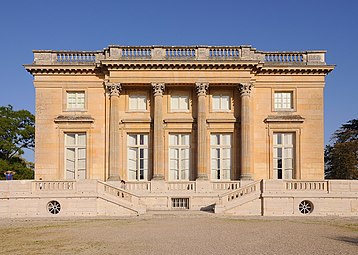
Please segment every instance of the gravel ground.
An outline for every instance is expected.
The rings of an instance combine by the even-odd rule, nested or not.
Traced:
[[[2,241],[0,254],[112,254],[265,254],[331,254],[358,255],[358,218],[322,217],[226,217],[205,213],[184,213],[153,213],[149,215],[130,218],[78,218],[74,219],[64,218],[0,219],[0,237]]]

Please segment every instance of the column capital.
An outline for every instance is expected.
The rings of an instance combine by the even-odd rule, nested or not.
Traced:
[[[254,85],[252,82],[249,82],[245,83],[239,83],[238,87],[237,87],[239,91],[241,97],[242,96],[250,96],[250,95],[252,91],[252,87],[253,89]]]
[[[153,91],[153,95],[156,96],[162,96],[165,90],[165,84],[163,83],[151,83]]]
[[[106,82],[105,80],[104,85],[107,90],[110,97],[113,96],[119,96],[121,92],[122,88],[122,87],[121,83],[114,83],[107,81]]]
[[[209,87],[209,83],[203,83],[197,82],[196,84],[196,88],[197,96],[206,96],[207,94],[208,89]]]

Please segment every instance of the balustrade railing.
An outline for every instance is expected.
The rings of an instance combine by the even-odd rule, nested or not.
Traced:
[[[150,59],[152,55],[152,50],[149,48],[139,48],[131,47],[129,48],[122,48],[122,58],[135,59]]]
[[[225,58],[223,59],[236,58],[236,59],[240,58],[240,52],[239,48],[210,48],[209,51],[209,57],[212,58]]]
[[[75,188],[76,181],[33,181],[33,189],[36,191],[73,191]]]
[[[165,50],[165,57],[169,59],[186,59],[195,58],[197,54],[195,49],[193,48],[168,48],[166,49]]]
[[[306,55],[305,53],[297,52],[264,52],[264,62],[269,62],[288,63],[301,63],[306,62]]]
[[[92,62],[96,62],[96,53],[94,52],[60,52],[56,54],[57,58],[57,62],[67,63],[80,62],[85,62],[83,63]]]
[[[125,185],[125,189],[131,191],[150,191],[151,189],[151,182],[126,182]]]
[[[103,182],[99,181],[98,182],[98,191],[101,191],[106,194],[117,197],[118,198],[123,199],[129,202],[134,203],[138,203],[139,199],[138,197],[132,194],[127,191],[113,186]]]
[[[310,191],[328,191],[328,181],[285,181],[285,186],[286,190],[295,191],[305,191],[309,190]]]
[[[83,64],[98,63],[99,61],[108,59],[113,60],[214,60],[250,60],[261,61],[265,63],[297,64],[304,65],[308,63],[317,64],[325,64],[325,51],[280,52],[268,51],[257,51],[249,46],[160,46],[117,46],[113,45],[103,51],[34,51],[35,59],[35,63],[44,64]]]
[[[232,181],[228,182],[213,182],[212,185],[212,189],[215,190],[236,190],[240,188],[241,186],[241,185],[240,181]]]
[[[260,181],[256,181],[252,183],[238,189],[224,194],[219,197],[222,204],[225,204],[229,202],[243,197],[247,195],[252,194],[256,192],[259,192],[261,189],[260,184],[261,186],[261,179]]]
[[[169,182],[165,185],[167,185],[167,190],[176,190],[176,191],[180,190],[185,191],[183,190],[191,191],[195,191],[196,189],[196,182],[192,181],[187,181],[189,182]]]

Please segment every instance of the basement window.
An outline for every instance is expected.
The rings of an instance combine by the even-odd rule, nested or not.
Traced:
[[[172,209],[189,209],[189,198],[173,198],[171,199],[172,203]]]

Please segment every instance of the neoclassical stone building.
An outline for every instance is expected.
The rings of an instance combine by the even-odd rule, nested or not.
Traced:
[[[323,215],[331,214],[358,215],[358,183],[353,181],[324,181],[323,142],[323,111],[325,76],[335,68],[325,63],[325,51],[275,52],[258,51],[250,46],[122,46],[112,45],[100,51],[69,51],[35,50],[33,63],[24,67],[33,75],[36,94],[36,122],[35,181],[0,182],[0,217],[45,216],[49,214],[66,216],[127,215],[143,213],[149,210],[212,210],[217,213],[245,215],[300,215],[304,214]]]
[[[138,181],[164,180],[169,181],[191,181],[200,180],[219,181],[273,179],[323,180],[323,92],[326,75],[335,67],[325,64],[325,51],[285,52],[261,52],[249,46],[229,47],[167,47],[161,46],[145,47],[110,46],[102,51],[88,52],[56,51],[34,51],[34,63],[24,67],[33,75],[36,92],[36,177],[44,180],[61,179],[86,179]]]

